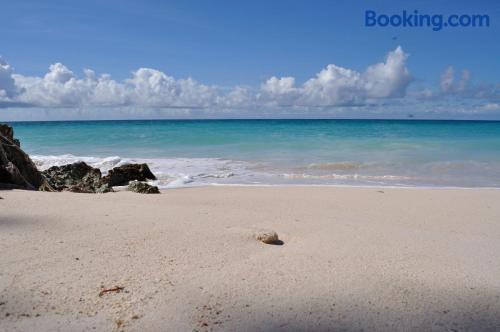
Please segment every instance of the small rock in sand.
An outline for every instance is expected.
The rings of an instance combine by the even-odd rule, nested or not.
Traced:
[[[255,238],[260,241],[267,244],[271,244],[278,243],[279,241],[278,235],[275,231],[271,230],[267,230],[263,229],[264,230],[259,230],[255,232]]]
[[[128,190],[131,191],[143,194],[159,194],[160,192],[157,186],[152,186],[144,182],[136,181],[132,181],[129,183]]]

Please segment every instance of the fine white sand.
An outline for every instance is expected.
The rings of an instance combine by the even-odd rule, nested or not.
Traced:
[[[500,189],[414,189],[307,187],[205,187],[164,191],[161,195],[145,195],[123,192],[100,195],[86,194],[1,191],[0,210],[0,331],[194,331],[223,330],[232,331],[415,330],[461,331],[500,330]],[[276,230],[284,245],[266,245],[252,238],[253,229],[262,227]],[[124,287],[123,291],[100,294],[101,287],[110,288],[115,286]]]

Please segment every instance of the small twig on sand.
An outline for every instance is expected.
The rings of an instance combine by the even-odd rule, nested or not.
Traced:
[[[99,297],[102,297],[105,293],[110,292],[119,292],[125,288],[120,286],[116,286],[108,289],[103,289],[98,293]]]

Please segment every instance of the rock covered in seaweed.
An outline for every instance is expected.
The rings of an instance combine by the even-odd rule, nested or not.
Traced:
[[[107,184],[111,187],[116,186],[121,186],[128,185],[130,181],[136,180],[139,181],[156,180],[156,178],[149,168],[147,164],[128,164],[116,167],[109,171],[107,175],[102,178],[102,183]]]
[[[152,186],[144,182],[136,181],[131,181],[128,186],[128,190],[131,191],[138,193],[147,194],[159,194],[160,192],[157,186]]]
[[[83,193],[94,193],[102,186],[101,181],[101,171],[88,165],[84,162],[76,162],[76,163],[60,166],[54,166],[42,172],[45,177],[53,188],[58,191],[67,191]]]
[[[103,178],[100,170],[92,167],[84,162],[76,162],[76,163],[60,166],[54,166],[44,171],[43,174],[54,189],[58,191],[69,191],[79,193],[104,193],[114,191],[112,186],[121,185],[128,185],[130,181],[156,178],[151,172],[146,164],[131,164],[117,167],[109,171],[108,175]],[[132,184],[129,190],[141,193],[160,193],[157,187],[151,186],[146,183],[138,182],[138,184]]]

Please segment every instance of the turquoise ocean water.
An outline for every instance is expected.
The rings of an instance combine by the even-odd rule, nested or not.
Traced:
[[[214,184],[312,184],[414,186],[500,187],[500,122],[464,121],[333,120],[157,120],[153,121],[25,122],[11,123],[24,148],[33,158],[40,169],[81,160],[106,171],[114,166],[129,162],[147,162],[160,179],[156,182],[162,187],[173,187]]]

